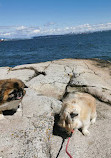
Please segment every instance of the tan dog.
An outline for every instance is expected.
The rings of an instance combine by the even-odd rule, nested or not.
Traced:
[[[2,111],[6,110],[17,109],[18,106],[26,92],[26,91],[23,89],[28,87],[21,81],[22,80],[17,79],[7,79],[3,80],[0,80],[0,115],[1,113],[0,118],[1,119],[3,118]]]
[[[96,105],[95,98],[90,95],[86,93],[81,93],[78,92],[74,93],[70,93],[67,97],[63,102],[63,106],[60,113],[60,120],[58,124],[62,127],[66,129],[70,134],[73,129],[78,128],[76,129],[82,128],[82,132],[85,136],[86,135],[90,134],[88,130],[90,123],[95,123],[96,119]]]

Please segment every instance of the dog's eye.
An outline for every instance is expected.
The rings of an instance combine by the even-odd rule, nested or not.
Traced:
[[[14,97],[14,96],[13,92],[12,94],[9,94],[9,97]]]
[[[76,113],[72,113],[74,112],[70,113],[71,118],[73,118],[79,115]]]
[[[14,90],[8,94],[10,95],[8,96],[15,96],[13,95],[17,92]]]

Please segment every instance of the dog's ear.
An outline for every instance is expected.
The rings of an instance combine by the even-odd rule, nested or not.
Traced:
[[[71,118],[73,118],[79,115],[78,114],[78,113],[71,112],[70,114]]]
[[[59,115],[61,117],[65,119],[67,114],[66,113],[65,111],[66,103],[62,103],[62,107],[60,112]]]
[[[65,120],[66,124],[71,124],[72,120],[69,114],[68,114]]]

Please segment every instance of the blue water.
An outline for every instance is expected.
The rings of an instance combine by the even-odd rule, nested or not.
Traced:
[[[0,42],[0,66],[9,66],[13,67],[14,66],[23,64],[36,63],[53,60],[67,58],[97,58],[111,61],[111,31],[102,31],[104,32],[86,33],[73,35],[75,34],[67,35],[51,36],[37,37],[32,39],[22,40],[16,40]]]

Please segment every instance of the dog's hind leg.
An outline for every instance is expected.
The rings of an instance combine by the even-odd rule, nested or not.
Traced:
[[[96,112],[95,112],[91,114],[91,124],[94,124],[96,122],[97,114]]]
[[[86,120],[83,121],[82,133],[85,135],[89,135],[90,133],[88,130],[88,129],[90,125],[90,116],[88,116]]]

